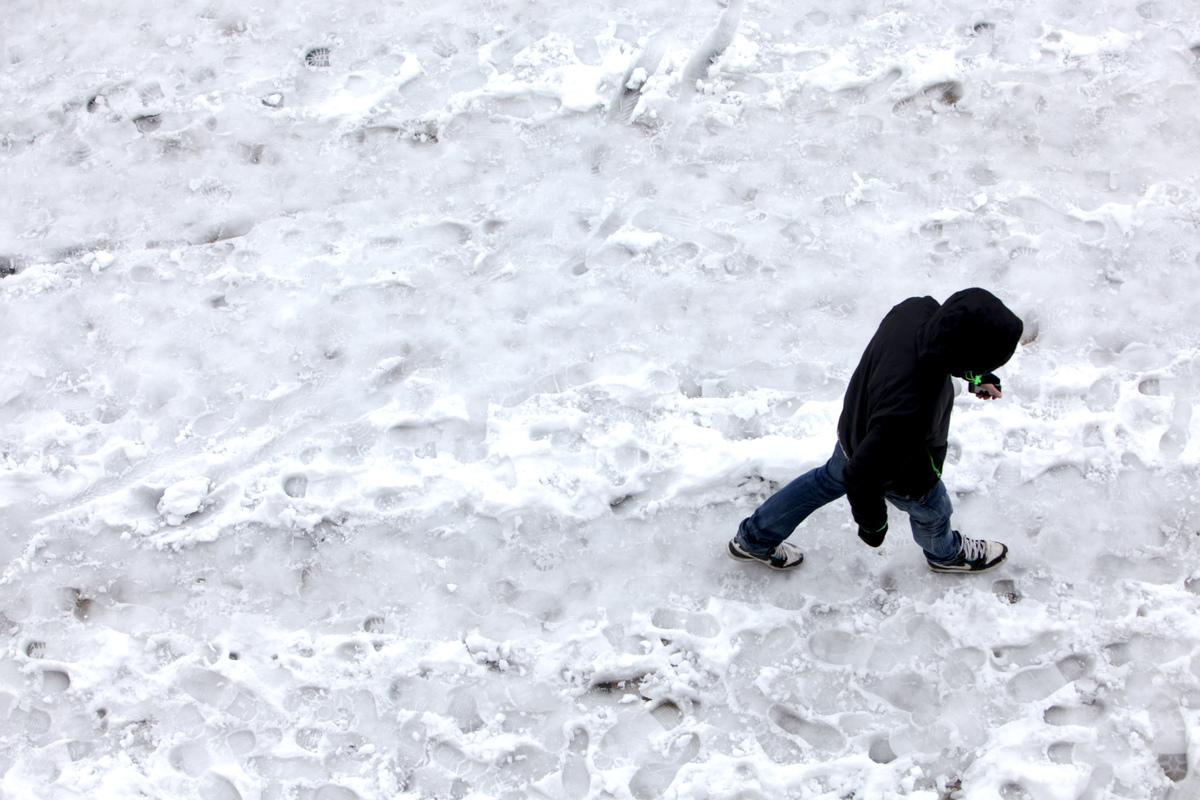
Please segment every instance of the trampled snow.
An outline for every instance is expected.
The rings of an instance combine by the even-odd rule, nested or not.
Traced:
[[[740,798],[1189,798],[1199,795],[1200,645],[1198,349],[1200,14],[1193,3],[969,2],[533,2],[157,3],[103,1],[69,4],[10,2],[2,15],[0,139],[0,336],[0,630],[0,796],[15,798]],[[947,479],[964,533],[1007,541],[1012,555],[1002,570],[974,578],[930,574],[899,515],[878,552],[859,543],[843,501],[818,512],[794,537],[807,562],[786,575],[725,558],[736,524],[778,486],[829,456],[844,384],[880,318],[900,299],[979,285],[998,293],[1027,323],[997,403],[957,398]]]

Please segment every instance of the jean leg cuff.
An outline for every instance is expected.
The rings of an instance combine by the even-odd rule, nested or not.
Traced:
[[[734,538],[738,545],[747,552],[756,555],[768,555],[774,551],[775,545],[769,545],[765,546],[758,544],[752,533],[750,533],[750,518],[745,518],[739,526],[738,531]]]
[[[955,561],[962,552],[962,544],[961,535],[954,529],[953,534],[955,545],[952,555],[942,558],[935,557],[925,550],[925,555],[928,561],[937,564],[946,564]]]

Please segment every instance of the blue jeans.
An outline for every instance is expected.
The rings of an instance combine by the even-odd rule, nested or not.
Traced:
[[[789,537],[799,524],[817,509],[845,495],[846,490],[842,479],[847,461],[839,442],[827,463],[800,476],[773,495],[740,525],[737,537],[738,543],[750,553],[768,554],[780,543]],[[911,498],[889,492],[884,495],[888,501],[909,514],[913,537],[930,561],[948,561],[957,557],[961,549],[961,537],[951,526],[952,505],[944,485],[940,480],[923,498]]]

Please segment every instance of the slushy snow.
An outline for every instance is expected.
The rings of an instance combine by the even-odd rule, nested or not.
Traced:
[[[1192,3],[966,2],[515,2],[476,0],[266,4],[9,2],[0,21],[0,303],[0,632],[0,797],[347,800],[367,798],[1052,800],[1197,797],[1200,726],[1200,436],[1196,131],[1200,106],[1200,12]],[[994,404],[958,396],[946,477],[962,532],[1009,543],[1009,563],[982,577],[932,575],[898,515],[879,551],[861,545],[842,501],[815,514],[794,537],[807,561],[789,574],[733,562],[722,551],[740,520],[781,484],[828,458],[845,383],[881,317],[899,300],[988,287],[1024,318],[1026,334]]]

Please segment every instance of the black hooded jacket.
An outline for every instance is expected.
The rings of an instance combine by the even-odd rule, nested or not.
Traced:
[[[916,499],[924,496],[939,480],[947,449],[948,430],[954,394],[951,376],[988,373],[1010,360],[1023,330],[1022,322],[1000,300],[986,290],[975,288],[957,292],[940,305],[932,297],[910,298],[895,306],[887,315],[867,347],[847,387],[838,428],[839,441],[849,461],[843,477],[854,520],[866,531],[880,531],[886,524],[885,491]]]

